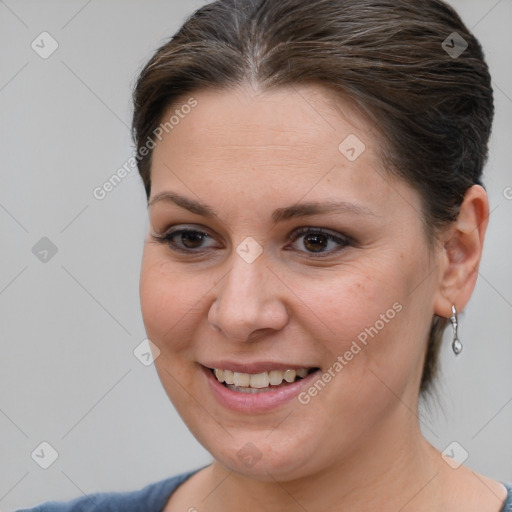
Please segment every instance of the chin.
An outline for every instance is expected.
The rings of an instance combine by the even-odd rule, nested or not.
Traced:
[[[221,466],[242,476],[261,481],[290,481],[304,478],[317,470],[313,467],[312,460],[316,466],[319,462],[318,451],[315,447],[314,438],[310,435],[303,438],[292,437],[288,434],[269,431],[259,432],[247,430],[236,432],[231,431],[232,435],[225,433],[219,437],[209,430],[200,432],[195,429],[191,430],[195,436]]]

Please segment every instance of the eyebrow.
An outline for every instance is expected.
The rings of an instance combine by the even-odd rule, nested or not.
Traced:
[[[314,202],[298,203],[287,207],[275,209],[271,216],[271,220],[273,225],[296,218],[321,214],[334,213],[343,213],[348,214],[378,216],[366,206],[343,201],[328,201],[322,202],[312,201]],[[165,202],[175,204],[195,214],[209,218],[215,218],[220,220],[218,214],[209,206],[199,201],[185,197],[170,191],[166,191],[158,194],[153,197],[148,204],[148,208],[158,202]]]

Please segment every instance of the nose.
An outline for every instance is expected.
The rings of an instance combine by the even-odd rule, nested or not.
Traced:
[[[282,294],[286,293],[286,289],[268,266],[263,255],[251,263],[244,261],[238,254],[234,253],[231,267],[224,279],[219,282],[216,288],[217,294],[209,309],[208,318],[209,323],[216,329],[222,332],[225,337],[238,342],[255,341],[264,335],[268,335],[285,327],[289,320],[288,312]]]

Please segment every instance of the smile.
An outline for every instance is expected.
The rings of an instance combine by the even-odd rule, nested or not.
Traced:
[[[225,408],[242,413],[251,414],[268,412],[291,403],[317,378],[320,371],[319,367],[303,368],[305,367],[286,368],[286,365],[273,363],[244,364],[231,362],[222,364],[219,360],[218,364],[212,364],[208,366],[201,365],[201,372],[206,379],[208,388],[217,402]]]
[[[299,369],[275,370],[266,371],[255,374],[236,372],[225,369],[213,369],[212,371],[219,383],[223,384],[228,388],[234,391],[245,393],[256,393],[268,391],[287,385],[304,378],[311,372],[315,370],[314,368],[309,369],[305,368]]]

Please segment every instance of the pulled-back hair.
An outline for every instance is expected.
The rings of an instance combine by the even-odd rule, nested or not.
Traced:
[[[428,244],[432,247],[440,230],[455,220],[467,189],[481,181],[494,112],[491,80],[480,44],[451,7],[439,0],[218,0],[199,9],[188,18],[176,34],[153,55],[140,74],[134,92],[133,136],[138,152],[138,168],[149,200],[151,189],[151,149],[147,150],[147,141],[152,139],[167,109],[188,94],[205,89],[225,90],[248,82],[263,89],[307,83],[323,85],[337,92],[340,98],[348,98],[367,113],[374,122],[376,133],[381,141],[380,156],[387,171],[405,180],[418,191],[423,204],[422,213]],[[427,347],[420,392],[428,391],[437,372],[439,349],[447,319],[434,315]]]

